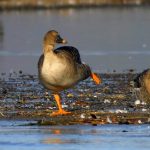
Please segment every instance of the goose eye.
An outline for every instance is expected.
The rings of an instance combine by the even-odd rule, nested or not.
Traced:
[[[63,43],[63,39],[59,36],[61,35],[57,35],[56,39],[56,43]]]

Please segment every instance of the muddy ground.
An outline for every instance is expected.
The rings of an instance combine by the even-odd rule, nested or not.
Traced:
[[[57,125],[88,124],[96,125],[99,124],[135,124],[150,123],[150,101],[148,96],[144,89],[136,88],[133,85],[133,81],[137,74],[131,71],[127,73],[117,74],[119,73],[99,73],[103,81],[101,85],[95,85],[91,79],[88,79],[80,83],[71,89],[66,90],[61,93],[63,107],[64,109],[73,112],[69,115],[65,116],[52,117],[50,116],[51,112],[57,110],[56,104],[51,92],[43,88],[39,83],[37,75],[31,75],[23,74],[21,70],[19,73],[12,73],[8,75],[4,73],[1,74],[0,81],[0,120],[32,120],[38,122],[34,124],[43,125]]]

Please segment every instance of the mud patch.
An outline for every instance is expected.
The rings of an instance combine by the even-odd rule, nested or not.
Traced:
[[[116,73],[110,74],[99,74],[104,82],[98,86],[93,83],[91,79],[88,79],[80,83],[73,88],[65,91],[61,93],[62,99],[62,104],[63,108],[67,110],[72,112],[71,114],[66,116],[50,117],[51,112],[57,110],[56,104],[50,91],[45,90],[39,83],[37,75],[23,75],[21,72],[17,75],[6,76],[4,73],[1,77],[0,82],[0,119],[3,120],[30,120],[37,121],[36,125],[56,125],[61,124],[65,125],[76,124],[90,124],[94,125],[101,124],[135,124],[150,123],[150,106],[149,99],[146,99],[145,92],[142,88],[134,88],[132,82],[137,75],[133,73],[126,73],[120,74]]]

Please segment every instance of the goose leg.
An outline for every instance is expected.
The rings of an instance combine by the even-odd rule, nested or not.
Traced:
[[[68,112],[63,109],[60,101],[61,101],[61,99],[59,95],[60,94],[54,94],[54,97],[58,106],[58,111],[52,113],[51,116],[64,115],[70,114],[72,112]]]
[[[102,81],[100,77],[97,77],[99,76],[94,73],[91,73],[91,77],[96,84],[98,84],[102,83]]]

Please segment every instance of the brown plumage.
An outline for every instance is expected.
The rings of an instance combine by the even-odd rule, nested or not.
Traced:
[[[147,69],[145,70],[141,73],[134,79],[135,87],[141,88],[142,86],[149,94],[150,96],[150,69]]]
[[[69,46],[65,46],[54,49],[56,43],[60,43],[65,44],[67,43],[66,40],[62,39],[58,33],[57,31],[53,30],[49,31],[48,31],[44,37],[43,44],[43,53],[40,58],[38,63],[38,67],[39,79],[42,85],[46,88],[52,91],[53,91],[55,99],[57,103],[59,110],[58,112],[54,112],[52,115],[66,114],[70,113],[63,110],[60,103],[60,97],[58,93],[59,92],[63,90],[71,87],[78,83],[78,82],[83,80],[91,76],[98,85],[101,81],[93,72],[92,74],[90,67],[87,65],[82,63],[81,60],[80,55],[78,51],[75,47]]]

